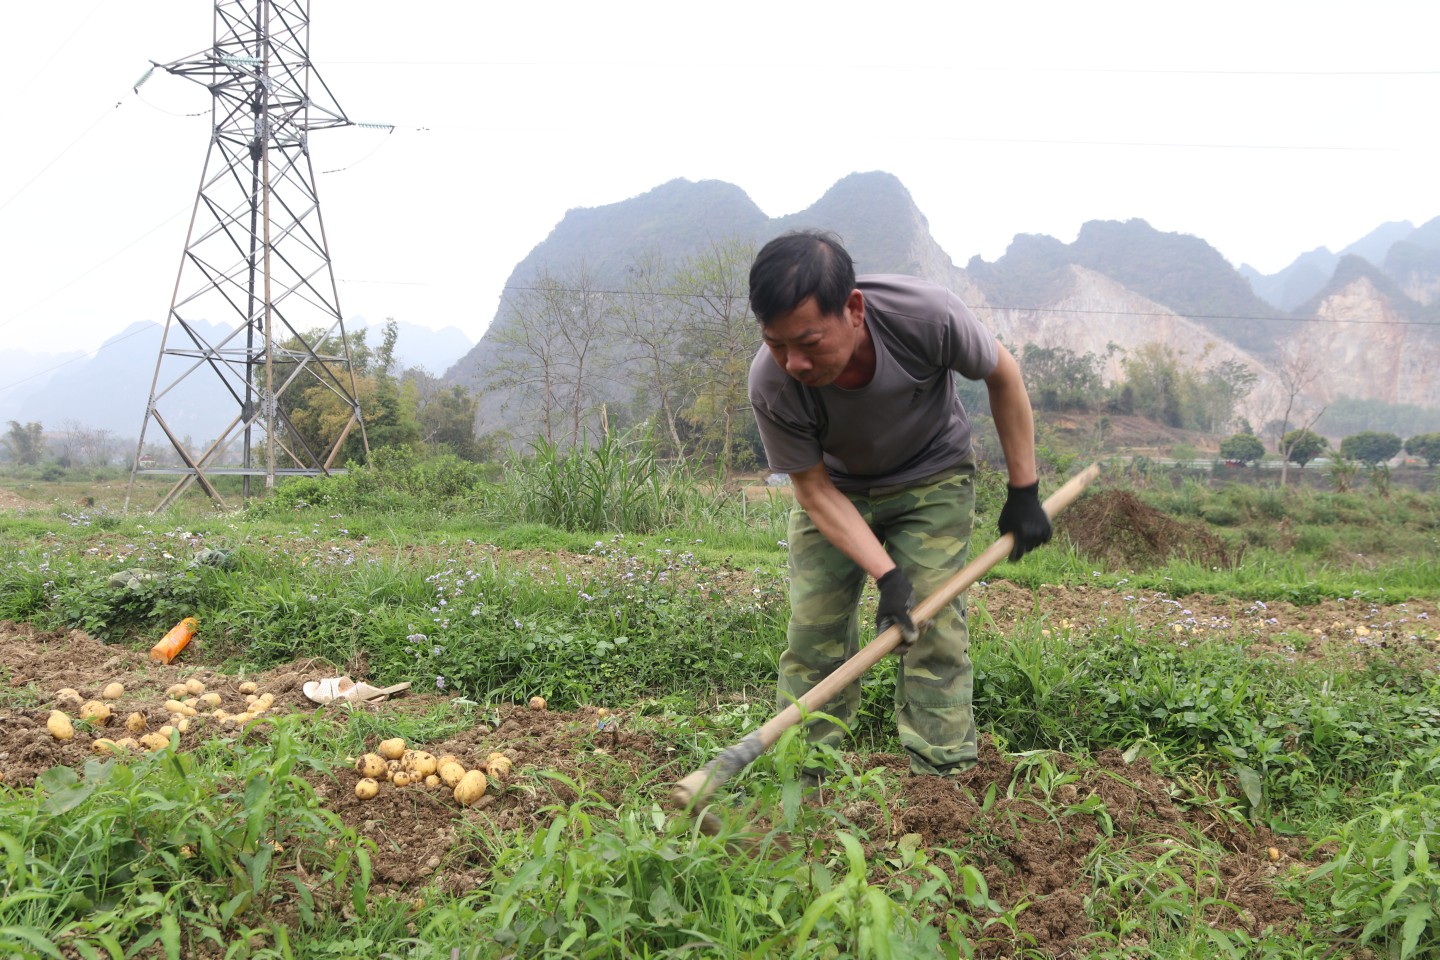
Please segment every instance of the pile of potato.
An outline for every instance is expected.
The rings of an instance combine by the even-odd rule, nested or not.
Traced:
[[[163,708],[169,720],[152,731],[146,712],[132,712],[123,720],[125,735],[118,738],[98,737],[92,743],[92,751],[102,754],[143,750],[153,752],[169,747],[172,733],[184,734],[203,723],[212,722],[223,730],[238,729],[272,709],[275,699],[273,693],[261,693],[254,682],[242,682],[237,688],[247,704],[244,710],[232,713],[222,706],[224,700],[219,693],[206,690],[206,685],[197,676],[167,688]],[[108,727],[117,717],[107,702],[120,699],[126,693],[123,684],[114,681],[103,688],[100,699],[82,702],[79,692],[71,687],[58,690],[55,695],[56,709],[51,710],[46,728],[57,741],[70,741],[76,735],[71,713],[95,727]]]
[[[433,789],[450,789],[455,800],[463,806],[471,806],[483,797],[492,782],[501,784],[509,778],[513,764],[510,757],[493,751],[479,767],[468,769],[456,756],[448,755],[438,758],[426,751],[408,749],[404,738],[390,738],[379,743],[376,752],[364,754],[356,760],[355,767],[362,777],[355,787],[356,797],[367,801],[378,794],[380,781],[387,781],[396,787],[421,786]]]

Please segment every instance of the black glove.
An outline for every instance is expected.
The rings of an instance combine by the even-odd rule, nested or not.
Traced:
[[[1008,495],[999,517],[998,527],[1001,534],[1013,533],[1014,545],[1009,559],[1013,562],[1018,560],[1031,550],[1049,541],[1052,535],[1051,521],[1042,508],[1038,495],[1039,486],[1037,482],[1021,487],[1007,485]]]
[[[918,631],[909,614],[909,610],[915,603],[913,587],[901,568],[897,566],[876,580],[880,594],[876,616],[877,633],[896,625],[901,630],[901,639],[896,648],[896,654],[902,657],[907,653],[918,637]]]

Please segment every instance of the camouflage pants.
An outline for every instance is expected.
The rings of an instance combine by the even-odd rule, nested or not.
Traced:
[[[895,698],[898,732],[916,774],[956,773],[974,765],[977,751],[972,699],[973,674],[970,660],[964,596],[944,608],[899,664]],[[859,601],[866,577],[862,570],[820,534],[806,512],[797,505],[790,514],[788,530],[791,616],[787,632],[787,649],[780,658],[778,703],[784,707],[828,675],[858,650]],[[879,489],[847,496],[915,586],[918,601],[934,592],[966,562],[974,508],[973,465],[967,465],[941,479],[902,489]],[[856,682],[821,709],[852,728],[858,713],[861,690]],[[839,747],[843,734],[832,722],[816,720],[806,732],[810,741]]]

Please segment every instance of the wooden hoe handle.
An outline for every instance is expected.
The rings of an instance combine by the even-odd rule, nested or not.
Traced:
[[[692,808],[704,802],[717,787],[745,767],[776,742],[785,731],[800,721],[802,713],[819,709],[895,648],[901,640],[900,628],[891,625],[824,679],[757,729],[724,751],[711,762],[680,780],[672,790],[671,807],[678,809]],[[1004,534],[910,611],[911,620],[918,625],[931,620],[946,606],[1009,555],[1013,547],[1013,534]],[[1092,464],[1048,497],[1042,505],[1046,513],[1052,520],[1070,506],[1099,474],[1099,464]]]

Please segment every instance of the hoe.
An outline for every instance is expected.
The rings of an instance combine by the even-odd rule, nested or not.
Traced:
[[[672,790],[671,805],[673,809],[693,811],[702,808],[713,792],[729,778],[747,766],[774,744],[785,731],[799,722],[803,713],[819,709],[895,648],[901,639],[900,628],[892,626],[882,632],[827,677],[760,727],[720,753],[715,759],[678,782]],[[1014,536],[1006,533],[956,573],[937,590],[910,610],[911,619],[918,625],[924,624],[1011,553]],[[1065,484],[1044,501],[1043,508],[1052,519],[1073,503],[1099,472],[1099,465],[1092,464]],[[707,812],[701,817],[701,828],[713,834],[720,826],[714,815]]]

